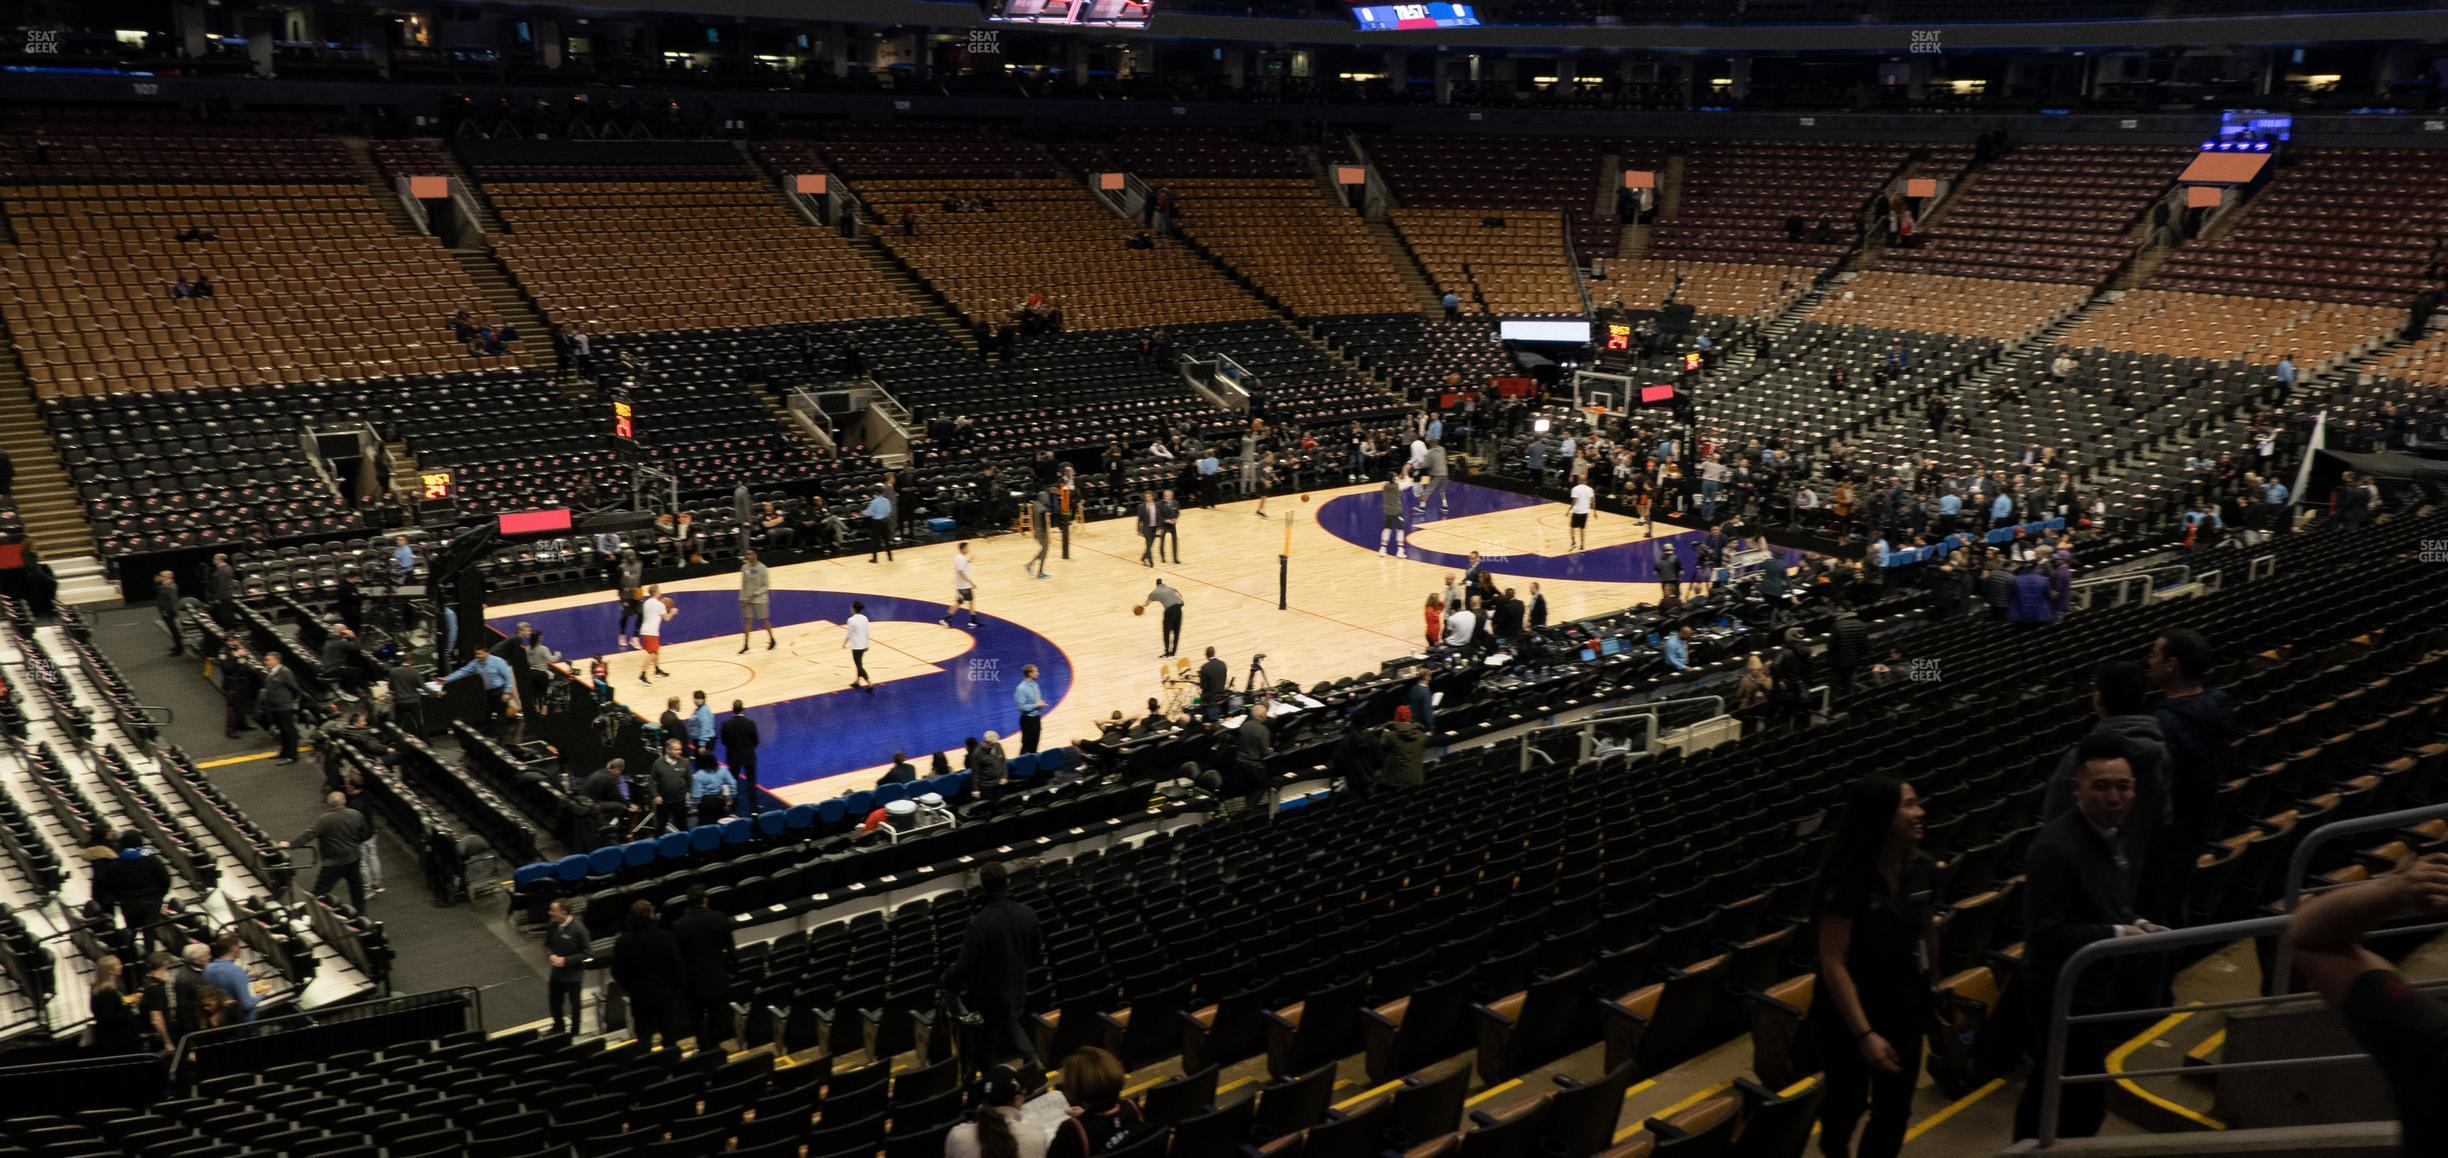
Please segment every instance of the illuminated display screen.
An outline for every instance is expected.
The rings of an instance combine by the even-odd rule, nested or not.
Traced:
[[[1702,368],[1703,355],[1697,351],[1685,352],[1684,359],[1684,367],[1686,371],[1695,372]]]
[[[613,404],[613,437],[623,440],[634,440],[633,413],[631,403],[617,399]]]
[[[1002,22],[1127,27],[1145,27],[1151,14],[1152,4],[1146,0],[989,0],[990,20]]]
[[[453,472],[443,469],[421,471],[419,477],[423,502],[438,502],[451,500],[455,492]]]
[[[1669,384],[1647,386],[1641,387],[1641,401],[1645,404],[1653,404],[1673,401],[1675,397],[1675,387]]]
[[[1633,329],[1629,324],[1619,323],[1608,323],[1604,349],[1612,351],[1629,350]]]
[[[1368,31],[1452,28],[1477,26],[1481,23],[1471,5],[1451,3],[1416,3],[1412,4],[1352,4],[1349,9],[1359,29]]]

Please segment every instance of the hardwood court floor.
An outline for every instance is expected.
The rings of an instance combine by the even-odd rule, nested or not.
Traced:
[[[640,654],[614,649],[615,605],[608,591],[502,606],[488,620],[505,631],[532,620],[575,666],[606,652],[622,701],[652,719],[667,697],[703,689],[719,714],[740,698],[761,724],[761,782],[779,799],[796,803],[871,784],[898,748],[924,769],[929,752],[949,749],[956,763],[962,738],[993,729],[1017,752],[1013,696],[1023,663],[1038,663],[1049,699],[1043,742],[1049,747],[1096,735],[1095,722],[1116,711],[1135,719],[1162,690],[1158,612],[1131,615],[1159,575],[1182,592],[1186,608],[1180,655],[1195,664],[1212,645],[1239,683],[1260,651],[1270,678],[1308,684],[1374,669],[1382,661],[1418,652],[1424,643],[1422,604],[1458,567],[1377,553],[1375,488],[1356,486],[1268,500],[1269,519],[1254,517],[1254,501],[1183,513],[1180,564],[1144,567],[1133,521],[1113,520],[1073,527],[1070,561],[1053,558],[1046,581],[1023,573],[1035,543],[1024,535],[971,541],[983,627],[938,626],[952,590],[953,543],[904,548],[891,563],[850,556],[777,567],[771,581],[779,647],[767,651],[762,633],[740,654],[734,576],[713,576],[665,586],[682,610],[666,628],[662,665],[671,675],[639,686]],[[1527,601],[1531,580],[1540,582],[1556,622],[1655,600],[1655,583],[1548,577],[1585,566],[1563,555],[1565,509],[1554,502],[1471,510],[1520,502],[1499,492],[1458,485],[1453,517],[1418,523],[1421,546],[1456,557],[1476,548],[1505,556],[1489,566]],[[841,627],[852,598],[864,600],[874,629],[867,665],[877,691],[848,690],[852,670]],[[1646,538],[1630,519],[1597,517],[1590,542],[1600,548]],[[1290,608],[1276,608],[1277,556],[1284,548],[1290,523]],[[1632,569],[1599,561],[1630,552],[1593,550],[1587,571],[1629,575]],[[1318,515],[1337,496],[1350,496],[1323,525]]]

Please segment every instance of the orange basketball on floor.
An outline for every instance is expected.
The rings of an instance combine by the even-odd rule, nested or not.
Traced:
[[[1132,613],[1136,616],[1143,616],[1145,612],[1145,603],[1132,606]]]
[[[1299,501],[1305,504],[1310,501],[1310,496],[1306,493],[1302,493],[1299,497]]]

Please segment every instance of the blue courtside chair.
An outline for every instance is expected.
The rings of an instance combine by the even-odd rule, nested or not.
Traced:
[[[799,832],[813,827],[818,821],[820,810],[817,805],[804,803],[792,806],[783,812],[786,828],[792,832]]]
[[[554,879],[564,884],[581,884],[586,880],[589,874],[591,859],[586,853],[575,853],[566,856],[554,863]]]
[[[722,834],[718,826],[710,825],[702,825],[688,831],[691,853],[701,855],[716,852],[722,843]]]
[[[690,835],[684,832],[675,832],[665,834],[656,840],[658,860],[677,860],[686,859],[690,852]]]
[[[644,869],[652,865],[657,859],[659,844],[657,839],[649,838],[632,842],[624,846],[623,867],[634,870]]]
[[[875,806],[881,806],[911,797],[910,785],[906,783],[889,783],[876,786],[873,790]]]
[[[556,866],[553,862],[537,862],[520,866],[514,870],[514,890],[523,893],[527,891],[533,886],[553,878]]]
[[[782,836],[786,826],[785,812],[779,810],[768,810],[757,814],[750,822],[759,838],[772,838]]]
[[[948,784],[938,792],[949,802],[957,799],[968,792],[973,775],[965,771],[956,773],[945,778]]]
[[[1068,770],[1072,764],[1072,750],[1067,748],[1058,748],[1039,752],[1038,768],[1046,775],[1051,776]]]
[[[596,849],[588,855],[590,859],[589,870],[591,875],[598,876],[609,875],[618,872],[623,863],[625,852],[623,846],[613,845]]]
[[[1025,753],[1011,758],[1007,763],[1007,772],[1010,779],[1017,780],[1033,779],[1039,772],[1041,753]]]
[[[754,834],[754,823],[745,818],[733,817],[723,821],[718,825],[699,826],[718,828],[723,846],[745,845],[750,842]]]
[[[848,818],[855,823],[862,821],[881,804],[873,790],[861,790],[850,793],[844,801]]]
[[[845,799],[837,797],[823,801],[817,805],[819,822],[828,827],[839,825],[843,822],[848,814],[848,806]]]

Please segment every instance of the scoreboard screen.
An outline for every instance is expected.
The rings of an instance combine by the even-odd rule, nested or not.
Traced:
[[[1622,351],[1630,349],[1633,327],[1625,323],[1607,323],[1604,349],[1611,351]]]
[[[1480,22],[1472,6],[1467,4],[1443,3],[1364,4],[1354,3],[1348,8],[1358,27],[1365,31],[1432,29],[1479,26]]]
[[[419,477],[422,502],[448,502],[455,496],[455,481],[453,473],[447,469],[432,469],[420,471]]]
[[[633,410],[631,404],[625,400],[614,400],[613,405],[613,437],[622,440],[634,441]]]

